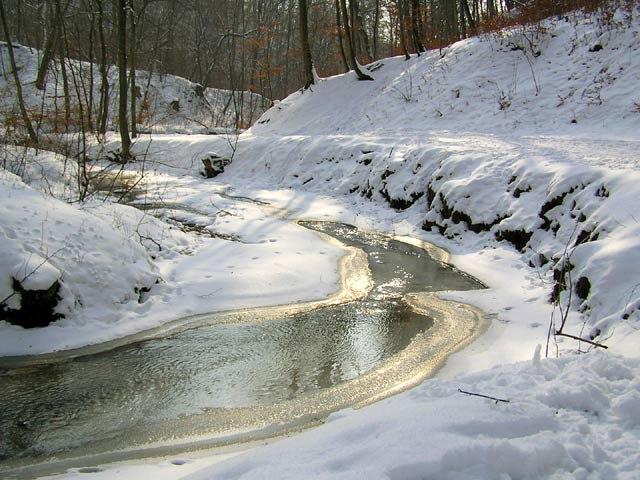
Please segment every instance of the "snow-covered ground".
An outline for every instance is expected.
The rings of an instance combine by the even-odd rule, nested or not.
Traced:
[[[271,103],[267,98],[255,93],[204,87],[181,77],[163,74],[151,74],[146,71],[136,71],[138,130],[147,132],[196,133],[221,133],[227,129],[243,128],[257,119]],[[19,73],[26,105],[36,129],[41,133],[64,132],[68,126],[73,132],[79,126],[65,124],[64,109],[64,92],[62,69],[59,62],[53,61],[46,77],[46,88],[38,90],[35,84],[42,50],[14,44],[14,54]],[[14,83],[9,65],[6,43],[0,41],[0,117],[9,135],[19,115]],[[97,121],[100,102],[101,79],[99,66],[74,60],[66,60],[66,67],[69,83],[82,82],[80,88],[85,92],[93,89],[92,120]],[[108,105],[107,129],[115,129],[117,124],[118,98],[118,69],[109,64],[107,74],[110,91]],[[72,95],[72,110],[77,107]]]
[[[166,215],[175,219],[167,223],[132,207],[97,200],[85,202],[80,209],[28,187],[16,176],[3,170],[0,174],[2,231],[4,236],[1,265],[4,276],[0,291],[9,308],[20,309],[21,294],[13,291],[11,279],[22,280],[23,289],[32,290],[47,288],[59,279],[61,286],[56,312],[66,316],[47,327],[27,330],[4,322],[0,324],[0,350],[3,355],[27,355],[81,347],[145,330],[177,318],[209,312],[323,299],[338,290],[338,260],[345,254],[344,250],[319,238],[316,234],[274,216],[268,217],[260,206],[240,200],[226,199],[217,194],[223,187],[196,191],[198,181],[191,178],[181,187],[179,177],[155,178],[158,185],[171,190],[160,199],[170,204],[175,197],[198,209],[195,213],[168,209]],[[204,225],[203,235],[188,235],[180,230],[178,220]]]
[[[136,261],[127,284],[147,287],[161,277],[142,298],[123,295],[103,302],[104,332],[120,336],[178,315],[238,305],[320,298],[336,289],[336,261],[342,253],[285,222],[283,218],[328,219],[429,240],[451,251],[453,263],[488,284],[490,289],[445,295],[481,307],[492,321],[485,335],[451,358],[436,377],[405,393],[361,409],[336,412],[321,427],[225,458],[198,454],[104,466],[92,478],[109,479],[138,477],[208,479],[254,478],[527,479],[640,479],[640,211],[640,29],[637,14],[631,21],[618,14],[610,24],[576,14],[496,35],[467,40],[406,62],[399,57],[378,62],[373,82],[358,82],[353,74],[337,76],[279,102],[248,132],[236,138],[156,136],[140,140],[134,148],[148,153],[147,186],[151,199],[188,204],[204,214],[190,213],[188,219],[220,234],[239,235],[246,243],[187,236],[127,207],[88,204],[71,215],[63,205],[26,186],[15,176],[3,173],[3,229],[26,267],[71,243],[56,222],[73,220],[87,245],[96,239],[95,252],[105,255],[100,240],[116,246],[98,266],[118,278],[125,265]],[[45,343],[58,326],[28,333],[2,323],[0,350],[13,352],[39,350],[67,347]],[[208,152],[233,153],[235,159],[221,178],[212,181],[199,178],[199,159]],[[80,261],[63,266],[52,254],[42,276],[59,277],[74,296],[84,293],[67,272]],[[608,345],[607,351],[567,338],[550,338],[548,359],[544,359],[550,322],[558,330],[565,309],[571,309],[562,331]],[[69,330],[96,323],[90,315],[76,316],[72,310],[60,323]],[[224,270],[232,264],[233,273],[259,277],[235,282]],[[27,196],[34,206],[28,217],[17,214]],[[563,283],[556,306],[549,302],[555,283]],[[320,275],[304,276],[298,257]],[[458,389],[502,399],[509,403],[463,394]],[[141,235],[130,226],[147,224],[153,229]],[[160,238],[167,246],[160,250],[145,237]],[[39,201],[49,204],[44,217],[37,217]],[[105,336],[83,336],[81,341],[101,341]],[[244,201],[241,196],[260,200],[269,206]],[[75,468],[65,478],[85,476]],[[78,311],[90,312],[87,301]]]

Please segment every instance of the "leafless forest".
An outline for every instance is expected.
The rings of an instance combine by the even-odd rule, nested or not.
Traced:
[[[618,0],[246,0],[1,0],[3,36],[9,46],[15,43],[38,50],[38,70],[34,85],[44,93],[55,69],[56,91],[64,91],[64,125],[100,134],[112,128],[121,131],[125,156],[130,132],[136,135],[136,122],[144,111],[144,83],[135,77],[138,71],[182,76],[200,86],[257,93],[270,100],[282,98],[294,90],[313,85],[316,71],[320,77],[355,70],[361,80],[371,80],[372,76],[363,65],[391,55],[418,55],[427,49],[441,48],[462,38],[495,31],[505,26],[527,24],[551,15],[560,15],[577,8],[596,9],[624,3]],[[13,76],[15,103],[22,104],[20,69],[3,61],[3,71],[8,83]],[[32,143],[37,143],[37,132],[30,126],[31,116],[38,114],[20,106],[20,120]],[[238,117],[236,127],[243,128],[256,118]],[[83,72],[62,59],[80,60],[85,67]],[[109,114],[118,114],[118,125],[107,125]],[[110,101],[117,97],[117,107],[108,112]]]
[[[423,49],[441,47],[459,39],[505,25],[561,13],[586,3],[578,0],[542,0],[525,2],[517,0],[209,0],[4,0],[9,36],[16,42],[43,50],[43,64],[64,56],[91,61],[106,69],[118,64],[119,21],[125,29],[128,66],[155,72],[179,75],[202,85],[237,90],[253,90],[273,99],[282,97],[304,84],[300,10],[306,8],[309,43],[314,64],[321,77],[342,72],[349,67],[351,49],[361,65],[391,55],[420,53]]]

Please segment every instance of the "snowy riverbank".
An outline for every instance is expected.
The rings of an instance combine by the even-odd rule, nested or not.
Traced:
[[[153,262],[165,281],[149,304],[135,325],[143,324],[155,307],[168,316],[185,312],[164,309],[163,301],[186,298],[200,309],[217,305],[210,286],[224,284],[229,275],[205,281],[206,275],[218,275],[228,263],[242,261],[251,273],[253,257],[269,258],[268,271],[288,273],[298,257],[281,264],[279,255],[304,250],[304,258],[315,258],[326,288],[313,292],[320,283],[301,274],[276,285],[296,285],[299,289],[277,294],[247,280],[233,289],[244,300],[245,287],[255,285],[255,300],[298,298],[301,291],[320,296],[335,288],[334,268],[339,252],[325,249],[274,220],[266,223],[255,205],[230,200],[228,195],[254,197],[288,217],[342,221],[366,228],[423,238],[450,250],[454,264],[490,285],[489,290],[446,294],[484,309],[492,321],[483,337],[450,358],[437,377],[403,394],[359,410],[335,413],[321,427],[244,452],[233,459],[213,458],[196,453],[176,457],[104,466],[92,479],[124,479],[144,475],[168,479],[305,478],[456,479],[637,479],[640,474],[640,332],[640,187],[640,115],[637,88],[640,83],[640,30],[637,18],[604,26],[597,18],[576,16],[546,21],[542,27],[468,40],[408,61],[388,58],[374,73],[375,82],[357,82],[352,73],[326,80],[309,91],[296,93],[267,112],[253,129],[237,138],[154,136],[151,142],[141,139],[135,148],[148,154],[155,173],[149,173],[150,191],[161,192],[163,202],[178,201],[214,214],[214,221],[192,215],[190,219],[218,233],[241,234],[253,243],[237,245],[232,253],[197,245],[194,257],[169,256]],[[235,146],[234,161],[221,178],[206,182],[197,175],[199,158],[208,151],[230,154]],[[568,338],[550,338],[550,359],[544,359],[548,330],[560,328],[561,310],[571,309],[562,331],[606,344],[607,352]],[[504,399],[509,403],[465,395],[457,389]],[[72,479],[84,475],[76,468],[64,476]],[[556,306],[548,301],[555,288]]]
[[[275,216],[267,216],[258,204],[220,197],[221,187],[196,191],[198,180],[181,188],[177,178],[171,180],[171,195],[198,208],[198,212],[167,209],[168,223],[129,206],[93,201],[76,208],[28,187],[17,177],[3,171],[0,177],[3,231],[6,236],[2,267],[7,276],[0,292],[0,297],[9,296],[9,306],[20,308],[20,294],[12,294],[10,278],[27,278],[23,283],[31,288],[47,288],[59,278],[61,300],[55,310],[66,316],[47,327],[27,330],[4,322],[0,323],[0,351],[4,356],[25,355],[76,348],[133,334],[181,317],[211,312],[323,299],[339,289],[338,261],[346,251],[323,240],[313,233]],[[178,220],[196,225],[204,221],[203,235],[189,235],[180,230]],[[172,202],[164,195],[162,201]]]

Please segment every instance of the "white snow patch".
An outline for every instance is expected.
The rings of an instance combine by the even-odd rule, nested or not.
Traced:
[[[335,413],[323,426],[213,465],[185,454],[194,470],[171,478],[211,479],[242,478],[519,479],[637,479],[640,471],[639,384],[640,279],[637,267],[640,254],[640,170],[640,114],[637,110],[640,71],[638,10],[630,22],[604,26],[593,16],[577,15],[551,19],[526,31],[541,53],[532,59],[513,45],[528,45],[521,29],[467,40],[411,60],[385,59],[373,82],[357,82],[352,73],[332,78],[275,104],[236,144],[227,138],[160,136],[141,139],[134,148],[156,161],[149,192],[162,192],[163,201],[186,203],[208,213],[189,217],[216,231],[237,235],[245,243],[168,235],[169,254],[151,261],[152,244],[143,247],[130,237],[140,215],[117,208],[121,226],[83,211],[59,204],[26,187],[10,175],[3,176],[2,228],[16,255],[31,252],[47,259],[39,243],[68,245],[78,236],[78,253],[96,247],[89,264],[111,269],[109,278],[130,289],[140,277],[162,278],[164,283],[142,304],[118,297],[119,285],[101,285],[99,302],[111,295],[115,299],[99,310],[120,319],[108,322],[111,337],[205,309],[321,297],[335,288],[338,253],[280,218],[338,219],[364,228],[414,236],[437,243],[452,251],[452,263],[487,283],[489,290],[444,294],[482,307],[491,317],[491,327],[475,342],[450,358],[439,376],[410,391],[362,409]],[[551,317],[559,327],[559,313],[549,303],[554,271],[570,260],[572,282],[588,277],[590,288],[584,299],[574,289],[565,331],[607,343],[607,353],[560,336],[549,344],[549,356],[562,355],[560,359],[542,359]],[[235,158],[221,178],[206,183],[198,177],[200,155],[211,151]],[[39,335],[1,324],[1,352],[23,352]],[[50,238],[44,235],[37,213],[47,210],[49,222],[73,221],[74,239],[62,236],[63,226]],[[63,283],[79,278],[95,287],[100,276],[83,268],[73,275],[51,258],[50,263],[62,273]],[[43,330],[49,339],[70,324],[76,333],[83,322],[73,317]],[[229,194],[268,201],[270,216],[256,204],[230,198]],[[510,400],[506,403],[458,393],[458,389]],[[101,313],[86,309],[86,324],[98,325]],[[139,466],[122,466],[125,478],[140,475]],[[123,253],[130,256],[123,282],[119,274]],[[104,339],[106,335],[79,335],[79,343]],[[565,289],[559,299],[566,308],[570,293]],[[597,41],[605,47],[599,52],[588,51]],[[30,239],[24,247],[10,239]],[[298,257],[312,262],[300,268]],[[588,356],[569,354],[590,349]],[[193,252],[185,259],[182,246]]]

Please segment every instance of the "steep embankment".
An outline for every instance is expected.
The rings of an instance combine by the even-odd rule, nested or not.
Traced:
[[[401,58],[386,59],[370,66],[375,82],[358,82],[352,73],[328,79],[306,91],[295,93],[269,110],[246,135],[241,136],[230,178],[355,199],[363,199],[395,209],[394,223],[405,221],[430,233],[437,242],[440,234],[451,240],[449,246],[479,244],[486,248],[497,242],[510,244],[522,254],[522,260],[549,281],[548,295],[563,311],[568,306],[582,315],[572,315],[565,330],[598,341],[615,334],[619,338],[637,331],[640,319],[640,278],[636,270],[640,256],[640,224],[638,220],[640,172],[640,100],[636,88],[640,81],[640,32],[637,15],[632,20],[619,12],[610,22],[596,16],[573,15],[470,40],[405,61]]]

